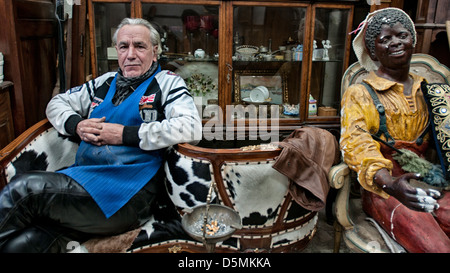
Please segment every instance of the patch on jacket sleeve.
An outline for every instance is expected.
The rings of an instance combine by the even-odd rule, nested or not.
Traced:
[[[169,70],[167,71],[167,75],[176,76],[177,76],[179,75]]]
[[[144,105],[149,103],[153,103],[155,99],[156,94],[153,94],[149,96],[142,96],[140,100],[139,105]]]
[[[150,103],[150,105],[144,105],[141,107],[140,108],[140,115],[143,121],[147,123],[156,121],[157,119],[158,114],[157,110],[153,109],[153,107]]]
[[[77,86],[72,88],[68,90],[69,92],[69,94],[75,93],[80,91],[82,88],[82,84],[81,86]]]
[[[94,97],[94,98],[91,104],[91,109],[93,109],[103,102],[103,99],[97,98],[99,97]]]

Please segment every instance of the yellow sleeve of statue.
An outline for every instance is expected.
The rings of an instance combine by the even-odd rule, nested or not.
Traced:
[[[385,168],[391,171],[393,167],[392,162],[384,157],[380,151],[380,144],[372,138],[368,132],[373,133],[377,133],[379,126],[379,115],[374,105],[373,101],[365,87],[360,84],[356,84],[349,87],[344,94],[341,103],[341,129],[340,148],[342,152],[344,162],[353,170],[357,173],[359,182],[364,189],[377,194],[385,198],[390,197],[384,191],[373,182],[373,178],[376,172],[382,168]],[[360,126],[363,130],[358,129]]]

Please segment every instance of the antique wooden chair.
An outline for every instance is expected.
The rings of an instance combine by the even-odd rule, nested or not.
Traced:
[[[352,183],[358,183],[352,174],[352,172],[344,162],[343,162],[331,168],[329,175],[330,186],[338,190],[335,202],[335,214],[336,218],[335,229],[335,252],[338,252],[341,239],[342,237],[348,247],[355,252],[388,252],[403,251],[388,234],[376,226],[373,219],[368,219],[361,207],[361,203],[359,198],[350,198],[351,187]],[[425,77],[428,83],[450,83],[450,72],[448,68],[439,62],[432,56],[424,54],[414,54],[412,58],[410,71],[414,73]],[[360,83],[368,73],[357,61],[347,69],[343,76],[341,86],[341,95],[352,84]]]
[[[173,148],[165,165],[167,177],[166,185],[170,202],[161,205],[166,208],[139,229],[125,234],[112,237],[94,239],[87,242],[72,242],[67,248],[73,252],[138,252],[142,253],[155,252],[206,252],[203,244],[189,237],[182,229],[180,222],[180,215],[184,209],[192,208],[205,202],[207,190],[212,181],[216,182],[217,194],[215,200],[224,205],[232,208],[238,212],[242,219],[243,228],[238,231],[229,239],[215,246],[215,252],[290,252],[301,251],[314,236],[317,226],[318,214],[304,209],[295,203],[288,190],[288,178],[271,168],[275,158],[280,154],[281,148],[243,150],[239,148],[221,149],[203,148],[187,144],[181,144]],[[0,190],[18,173],[33,170],[55,171],[73,164],[78,144],[76,140],[60,135],[45,118],[30,128],[0,151]],[[119,246],[116,242],[123,242]]]

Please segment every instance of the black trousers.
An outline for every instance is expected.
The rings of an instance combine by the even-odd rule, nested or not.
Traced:
[[[107,219],[99,207],[91,197],[76,181],[65,175],[60,173],[37,171],[16,175],[0,194],[0,252],[25,252],[29,253],[64,252],[72,249],[73,241],[81,243],[92,237],[100,235],[107,236],[116,235],[137,228],[148,220],[151,215],[152,206],[155,202],[157,191],[155,185],[160,183],[162,176],[161,171],[123,207],[111,217]]]

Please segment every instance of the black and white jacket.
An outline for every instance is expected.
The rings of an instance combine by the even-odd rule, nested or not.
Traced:
[[[142,150],[154,150],[168,147],[182,142],[196,143],[202,139],[202,123],[197,109],[183,79],[169,70],[164,70],[156,74],[139,103],[139,110],[143,123],[139,126],[124,126],[123,141],[125,145],[139,146]],[[109,72],[80,86],[75,87],[53,97],[48,104],[46,111],[47,117],[56,130],[64,135],[75,135],[76,125],[83,119],[89,118],[91,111],[102,102],[105,97],[111,83],[117,72]]]

